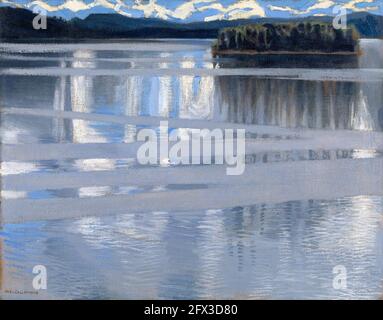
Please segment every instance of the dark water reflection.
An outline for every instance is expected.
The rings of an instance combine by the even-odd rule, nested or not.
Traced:
[[[220,77],[216,79],[219,99],[222,112],[226,114],[229,121],[241,123],[267,125],[272,125],[295,128],[340,129],[367,130],[382,130],[383,126],[378,117],[378,113],[382,105],[383,99],[381,88],[382,83],[364,84],[353,82],[309,81],[291,80],[260,79],[248,77]]]

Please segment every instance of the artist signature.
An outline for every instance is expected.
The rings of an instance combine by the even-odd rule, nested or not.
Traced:
[[[38,295],[39,293],[38,291],[30,290],[24,290],[10,289],[6,289],[2,291],[6,294],[21,295]]]

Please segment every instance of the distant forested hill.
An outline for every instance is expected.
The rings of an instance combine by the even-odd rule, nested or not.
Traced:
[[[329,22],[333,21],[331,17],[311,17],[291,20],[266,18],[260,19],[241,20],[227,21],[223,20],[219,21],[191,23],[186,24],[169,22],[158,19],[130,18],[115,14],[93,14],[82,20],[77,18],[67,21],[59,18],[49,17],[47,30],[34,30],[32,26],[32,21],[35,15],[30,11],[23,9],[17,9],[6,7],[0,7],[0,39],[4,41],[17,41],[39,39],[86,39],[121,38],[216,38],[220,29],[228,27],[232,27],[249,24],[261,23],[301,22],[308,21]],[[348,19],[349,25],[354,25],[362,37],[377,38],[383,38],[383,16],[374,15],[367,13],[355,13],[349,15]]]

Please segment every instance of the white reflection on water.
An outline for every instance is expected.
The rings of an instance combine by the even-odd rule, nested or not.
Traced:
[[[82,76],[73,76],[71,79],[71,102],[72,110],[78,112],[89,112],[93,103],[93,81],[92,77]],[[78,143],[99,142],[106,142],[105,138],[98,134],[96,130],[89,126],[87,121],[73,119],[73,142]],[[82,50],[78,50],[73,54],[75,58],[81,59],[84,58],[90,59],[95,56],[95,53],[91,51]],[[94,67],[95,63],[91,61],[75,60],[73,63],[73,67],[78,68],[87,68]]]
[[[369,111],[368,101],[366,97],[360,89],[358,94],[359,100],[358,98],[357,102],[352,101],[351,108],[351,114],[354,115],[351,120],[351,126],[353,129],[367,131],[371,131],[375,129],[374,122],[370,112]]]

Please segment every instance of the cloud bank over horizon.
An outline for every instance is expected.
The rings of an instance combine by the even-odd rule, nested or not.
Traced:
[[[368,12],[383,15],[383,5],[381,0],[171,0],[54,0],[37,0],[33,1],[19,0],[0,0],[0,5],[21,8],[31,9],[39,7],[45,10],[51,15],[59,16],[68,19],[75,17],[84,18],[90,14],[97,13],[114,13],[130,17],[136,17],[157,18],[165,20],[188,21],[204,21],[245,19],[261,17],[273,17],[286,18],[313,15],[319,16],[324,15],[333,15],[333,9],[339,6],[350,12]]]

